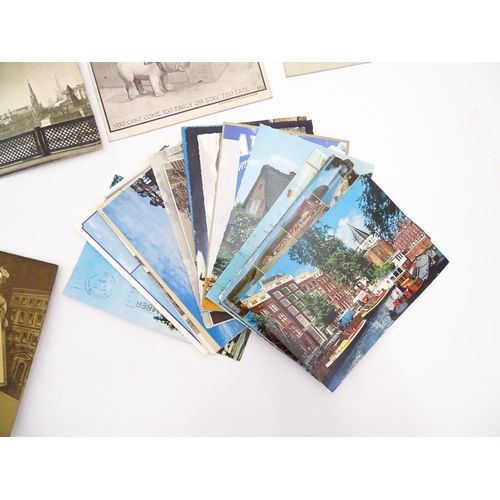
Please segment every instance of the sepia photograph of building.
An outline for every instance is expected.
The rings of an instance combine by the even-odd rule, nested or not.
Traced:
[[[0,252],[0,415],[0,436],[8,436],[13,425],[21,397],[27,382],[34,358],[47,312],[49,301],[57,270],[55,265],[11,254]]]
[[[78,63],[0,63],[0,176],[49,161],[95,150],[101,147],[100,137]]]

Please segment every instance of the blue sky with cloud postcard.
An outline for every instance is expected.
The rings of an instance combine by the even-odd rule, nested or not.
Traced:
[[[125,186],[98,207],[98,211],[127,248],[171,299],[172,302],[209,352],[215,353],[243,330],[243,326],[234,322],[227,322],[209,329],[205,328],[193,290],[191,286],[168,214],[164,207],[164,203],[152,169],[148,168],[134,180]]]

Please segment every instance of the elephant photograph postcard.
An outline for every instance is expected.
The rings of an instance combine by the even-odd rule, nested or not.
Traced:
[[[0,251],[0,437],[10,436],[39,342],[58,268],[55,264],[48,263]]]
[[[90,62],[89,68],[98,99],[109,140],[113,141],[236,107],[271,98],[272,94],[263,63],[252,62]]]

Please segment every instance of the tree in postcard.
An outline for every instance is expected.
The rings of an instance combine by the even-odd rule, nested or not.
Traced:
[[[234,248],[239,249],[248,238],[259,222],[259,218],[245,211],[242,203],[239,203],[233,208],[228,226],[229,231],[228,231],[226,239],[229,244]]]
[[[383,276],[389,271],[394,269],[396,265],[392,262],[385,262],[384,264],[380,266],[376,264],[374,265],[375,267],[373,274],[373,275],[370,281],[371,283],[375,283]]]
[[[354,283],[359,279],[368,275],[368,272],[371,268],[371,264],[364,256],[353,249],[346,246],[344,242],[338,238],[334,236],[332,228],[325,224],[318,222],[291,248],[289,255],[292,260],[300,264],[310,265],[318,269],[325,274],[330,273],[334,274],[335,281],[340,284],[348,287]]]
[[[175,330],[175,326],[164,316],[161,314],[157,316],[154,316],[153,319],[165,325],[170,330]]]
[[[262,337],[282,351],[294,361],[299,362],[298,358],[290,351],[289,347],[293,348],[298,346],[297,341],[294,339],[293,345],[286,346],[274,335],[278,333],[273,327],[277,324],[270,316],[264,315],[253,315],[253,327],[259,334]],[[285,341],[289,341],[294,337],[289,336]]]
[[[394,234],[397,228],[397,224],[403,216],[403,213],[391,199],[374,183],[367,177],[361,177],[364,189],[357,200],[365,219],[365,226],[372,232],[378,233],[381,237],[392,244],[394,238]]]
[[[338,310],[335,306],[330,304],[326,296],[318,294],[310,295],[305,294],[300,297],[300,302],[313,318],[314,316],[313,325],[321,329],[327,328],[329,326],[335,321],[339,314]]]
[[[219,277],[232,260],[233,257],[222,245],[217,256],[216,261],[213,268],[213,273]]]

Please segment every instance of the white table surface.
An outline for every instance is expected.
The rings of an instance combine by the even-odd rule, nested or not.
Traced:
[[[500,64],[371,63],[286,79],[282,63],[265,63],[274,98],[184,123],[198,125],[307,114],[313,121],[315,134],[349,139],[351,155],[376,165],[374,179],[410,217],[426,231],[451,262],[445,270],[404,315],[383,336],[334,393],[253,334],[240,363],[217,356],[202,356],[191,346],[61,295],[85,243],[72,227],[116,173],[126,172],[140,162],[164,136],[179,137],[180,124],[111,143],[107,140],[86,64],[80,64],[105,146],[100,151],[52,163],[0,179],[0,250],[58,264],[59,270],[43,331],[12,435],[17,436],[498,436],[500,432],[500,331],[497,321],[497,263],[500,205],[500,98]]]

